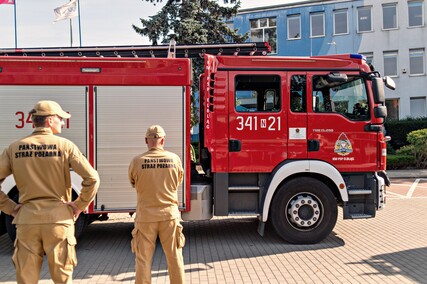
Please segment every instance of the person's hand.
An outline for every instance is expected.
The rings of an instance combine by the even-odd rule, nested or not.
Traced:
[[[16,217],[16,216],[18,212],[22,206],[22,204],[17,204],[11,214],[12,217]]]
[[[74,220],[78,220],[77,219],[82,211],[82,210],[79,209],[74,203],[75,202],[63,202],[67,205],[71,207],[72,207],[73,212]]]

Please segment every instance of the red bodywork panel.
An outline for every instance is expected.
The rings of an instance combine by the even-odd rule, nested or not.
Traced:
[[[173,86],[191,85],[191,68],[189,63],[189,59],[129,58],[122,59],[118,58],[75,58],[53,57],[15,57],[9,56],[1,58],[3,73],[0,77],[0,84],[41,85],[116,85]],[[100,68],[101,72],[92,72],[82,73],[82,68]]]
[[[94,93],[94,87],[101,86],[183,86],[185,94],[185,109],[190,110],[191,64],[189,59],[143,58],[99,58],[81,57],[77,58],[69,57],[18,57],[9,56],[0,58],[0,85],[79,86],[87,86],[87,110],[88,114],[87,129],[87,157],[91,164],[95,164],[95,154],[96,149],[94,108],[96,108],[96,99]],[[190,153],[189,149],[190,141],[190,127],[188,126],[184,135],[186,143],[185,171],[187,182],[185,192],[187,202],[185,211],[189,211],[191,198],[190,189]],[[190,112],[186,111],[185,116],[186,125],[190,125]],[[89,206],[89,213],[94,213],[94,203]],[[109,211],[102,211],[103,214]]]

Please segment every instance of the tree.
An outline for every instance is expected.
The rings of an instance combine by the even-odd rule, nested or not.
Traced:
[[[142,36],[147,36],[152,44],[156,45],[160,43],[167,44],[173,38],[179,45],[194,44],[210,44],[231,42],[242,43],[248,39],[248,34],[240,35],[238,31],[231,28],[227,25],[226,20],[235,16],[240,5],[240,1],[234,2],[236,3],[233,7],[219,5],[217,0],[166,0],[166,4],[163,7],[157,14],[146,19],[140,19],[142,27],[132,25],[135,31]],[[198,76],[203,70],[203,59],[193,59],[193,74],[194,82],[192,87],[193,95],[199,85]],[[198,122],[194,97],[192,95],[192,126]],[[161,2],[163,0],[144,0],[154,4]]]

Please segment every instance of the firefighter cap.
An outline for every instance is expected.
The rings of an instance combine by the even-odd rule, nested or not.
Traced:
[[[45,100],[47,101],[41,101],[37,102],[33,109],[29,112],[31,115],[38,116],[46,116],[57,115],[62,118],[66,119],[71,117],[71,115],[65,112],[57,102],[51,101]]]
[[[166,136],[164,129],[159,125],[151,125],[147,130],[146,134],[146,138],[162,138]]]

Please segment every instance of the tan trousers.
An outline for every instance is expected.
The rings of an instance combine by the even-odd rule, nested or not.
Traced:
[[[24,284],[38,283],[43,260],[44,253],[46,254],[51,277],[54,283],[72,283],[72,276],[73,270],[77,263],[75,250],[76,240],[74,234],[74,225],[58,224],[46,224],[28,225],[21,224],[17,226],[17,237],[15,241],[15,249],[12,259],[16,269],[16,273],[17,283],[26,283]]]
[[[135,283],[142,284],[151,283],[151,275],[152,259],[155,249],[157,236],[159,236],[162,247],[166,257],[170,281],[171,284],[180,284],[185,283],[185,276],[182,249],[185,243],[185,239],[182,230],[182,226],[177,218],[176,220],[172,220],[157,222],[136,222],[134,230],[132,232],[132,250],[135,254],[135,263],[136,274]]]

